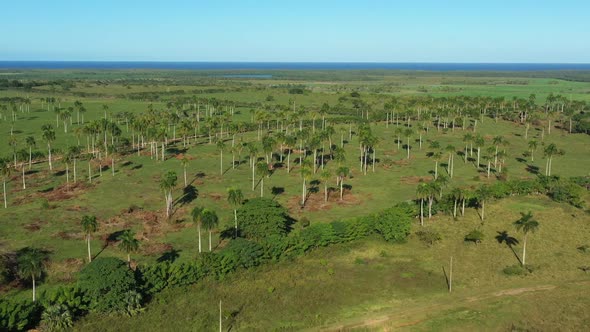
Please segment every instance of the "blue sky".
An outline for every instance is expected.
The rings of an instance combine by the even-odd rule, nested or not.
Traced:
[[[105,0],[41,0],[15,1],[3,0],[1,5],[0,32],[0,60],[57,60],[192,61],[246,61],[393,62],[569,62],[590,63],[590,1],[559,0],[525,0],[457,1],[451,0],[379,1],[375,0],[355,1],[339,0],[257,1]]]

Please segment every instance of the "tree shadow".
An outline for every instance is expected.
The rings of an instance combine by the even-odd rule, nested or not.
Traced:
[[[131,161],[126,161],[120,165],[123,167],[125,167],[133,164],[133,162]]]
[[[174,206],[183,206],[192,202],[196,199],[198,198],[198,190],[194,185],[190,184],[189,185],[183,188],[183,194],[179,197],[178,197],[174,203]]]
[[[166,149],[166,152],[169,152],[176,155],[181,154],[185,154],[188,150],[188,148],[181,148],[172,146],[168,146]]]
[[[526,159],[519,157],[517,157],[516,160],[517,162],[522,163],[526,163],[527,161]]]
[[[445,278],[445,282],[447,286],[447,289],[449,289],[450,285],[450,280],[448,275],[444,266],[442,266],[442,268],[443,274]]]
[[[526,170],[528,172],[532,174],[539,174],[539,167],[534,165],[527,165]]]
[[[518,262],[522,264],[521,260],[517,253],[515,251],[513,247],[514,246],[518,244],[519,242],[516,238],[512,237],[505,231],[499,232],[501,231],[497,231],[498,236],[496,234],[495,238],[499,244],[505,243],[511,250],[518,261]]]
[[[285,188],[283,187],[277,187],[273,186],[271,189],[271,192],[273,196],[273,200],[279,195],[283,194],[285,192]]]
[[[170,249],[162,254],[157,260],[158,263],[167,262],[173,263],[180,255],[178,254],[182,251],[180,250],[174,249]]]
[[[130,169],[133,170],[137,170],[142,168],[143,166],[142,164],[138,164],[134,166]]]

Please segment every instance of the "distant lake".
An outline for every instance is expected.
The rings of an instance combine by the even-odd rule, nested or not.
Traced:
[[[82,61],[0,61],[0,69],[6,70],[23,69],[108,69],[113,70],[136,69],[169,70],[409,70],[432,71],[535,71],[558,70],[590,70],[590,63],[581,64],[565,63],[442,63],[387,63],[365,62],[160,62]],[[244,77],[243,75],[235,76],[228,77]],[[257,74],[255,78],[260,78]]]

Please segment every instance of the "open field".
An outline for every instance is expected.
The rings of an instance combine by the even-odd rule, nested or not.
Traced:
[[[136,72],[85,73],[40,71],[0,76],[11,80],[21,76],[39,83],[30,89],[14,88],[0,89],[0,105],[5,105],[0,122],[0,154],[10,166],[6,179],[7,208],[0,210],[0,253],[10,253],[25,247],[40,247],[50,252],[46,276],[39,285],[38,292],[76,283],[79,270],[86,265],[86,241],[80,222],[83,215],[95,215],[99,225],[89,246],[95,258],[116,257],[125,260],[128,254],[118,247],[117,234],[130,228],[140,242],[139,250],[130,254],[134,265],[156,264],[166,252],[175,251],[175,263],[193,262],[199,257],[196,226],[189,214],[196,205],[215,211],[220,221],[211,236],[213,251],[220,252],[234,240],[220,236],[234,225],[234,207],[226,200],[229,186],[242,190],[246,201],[262,195],[281,203],[295,221],[310,220],[312,225],[363,217],[402,202],[416,202],[418,185],[435,180],[435,154],[439,152],[437,175],[448,178],[452,162],[453,176],[443,188],[446,195],[453,187],[475,192],[475,188],[508,180],[533,179],[549,170],[544,150],[553,143],[559,151],[551,159],[551,173],[565,178],[590,176],[590,135],[568,130],[574,114],[589,111],[590,83],[535,75],[458,76],[435,73],[294,73],[276,72],[272,78],[221,78],[203,74]],[[145,312],[130,318],[93,313],[81,318],[73,330],[160,330],[205,330],[217,325],[218,301],[224,302],[225,325],[238,330],[362,329],[459,330],[553,329],[582,330],[590,324],[590,316],[582,309],[589,302],[579,294],[588,287],[588,274],[579,269],[590,264],[589,254],[576,249],[590,243],[590,216],[587,211],[590,195],[583,189],[580,207],[554,201],[544,194],[508,197],[485,204],[486,221],[481,221],[481,201],[474,196],[463,217],[453,218],[436,203],[434,216],[426,219],[424,228],[438,232],[442,239],[429,248],[415,235],[421,228],[417,216],[407,243],[389,243],[375,237],[316,249],[300,257],[236,271],[222,280],[208,278],[189,286],[167,288],[146,303]],[[535,272],[525,276],[507,276],[502,269],[519,263],[520,243],[511,249],[494,238],[502,230],[521,240],[512,223],[529,210],[540,223],[539,231],[529,235],[527,258]],[[171,215],[167,218],[161,180],[164,172],[176,172]],[[15,280],[0,289],[7,298],[28,299],[32,291]],[[455,260],[453,294],[447,294],[445,272],[450,256]],[[48,143],[41,128],[50,123],[56,137],[50,141],[54,169],[49,170]],[[251,159],[273,168],[267,177],[252,174]],[[104,120],[120,130],[85,131],[86,125]],[[483,140],[479,165],[473,141],[464,142],[465,134],[480,135]],[[476,228],[485,235],[480,244],[464,242],[465,235]],[[337,178],[340,167],[348,167],[342,200]],[[66,152],[79,145],[74,183],[74,165]],[[30,169],[28,136],[36,138]],[[264,137],[277,139],[269,151],[265,151]],[[345,161],[336,161],[335,152],[341,144]],[[323,126],[334,129],[316,143]],[[366,174],[362,172],[361,149],[367,157]],[[289,147],[279,133],[296,138]],[[368,127],[373,141],[362,141]],[[296,232],[306,227],[297,221],[293,226]],[[531,159],[531,139],[538,144]],[[17,162],[11,165],[15,152],[21,150]],[[182,132],[182,122],[190,124],[190,130]],[[530,118],[518,119],[524,109]],[[188,184],[184,185],[184,157]],[[525,103],[535,93],[534,105]],[[302,184],[307,192],[302,206]],[[203,235],[203,246],[208,247],[208,236]],[[331,191],[324,202],[325,185]],[[63,80],[45,85],[47,79]],[[331,172],[324,178],[322,168]]]

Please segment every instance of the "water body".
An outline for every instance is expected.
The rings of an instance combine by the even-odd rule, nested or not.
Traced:
[[[433,71],[536,71],[559,70],[590,70],[590,63],[575,64],[571,63],[400,63],[352,62],[157,62],[113,61],[0,61],[0,69],[4,70],[25,69],[105,69],[114,70],[137,69],[168,70],[410,70]]]

